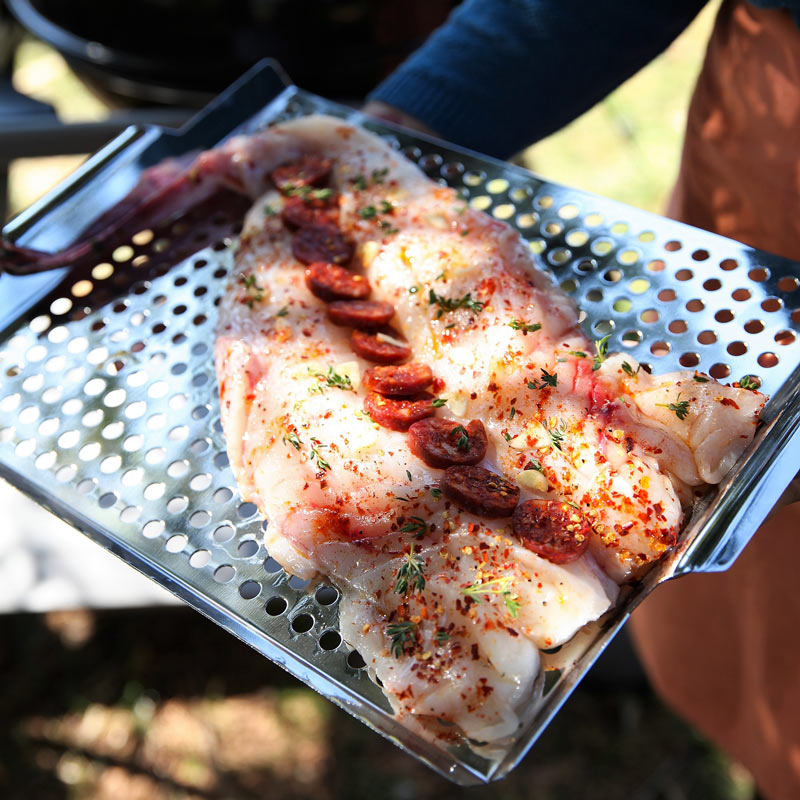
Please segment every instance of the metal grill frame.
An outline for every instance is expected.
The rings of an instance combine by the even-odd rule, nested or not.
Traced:
[[[726,569],[749,540],[800,465],[800,374],[796,333],[800,328],[800,265],[629,206],[543,180],[527,171],[372,119],[291,86],[275,63],[264,62],[253,69],[176,135],[153,128],[129,128],[56,189],[7,226],[4,235],[27,246],[55,250],[131,187],[141,170],[167,156],[212,146],[233,133],[251,132],[273,122],[317,111],[343,117],[381,134],[434,177],[463,189],[470,203],[514,224],[587,314],[583,324],[590,338],[611,333],[610,349],[628,353],[660,372],[682,368],[681,359],[696,352],[698,370],[734,362],[733,378],[758,373],[771,396],[755,443],[725,481],[699,501],[675,551],[669,554],[602,619],[586,627],[557,653],[545,654],[546,690],[513,743],[501,753],[443,745],[398,722],[378,686],[354,663],[344,642],[327,651],[318,642],[323,633],[337,629],[336,604],[296,583],[266,558],[254,509],[243,508],[227,465],[208,344],[213,323],[208,295],[194,295],[216,268],[216,283],[232,265],[231,247],[209,247],[146,283],[135,273],[118,285],[118,301],[91,307],[92,293],[80,300],[73,290],[78,277],[66,269],[33,277],[0,277],[0,474],[26,494],[441,774],[465,786],[500,778],[518,763],[638,603],[662,581],[687,572]],[[122,424],[126,437],[144,437],[139,448],[120,447],[121,435],[97,435],[101,425],[76,424],[78,443],[62,447],[66,400],[110,426]],[[127,382],[137,360],[128,339],[139,341],[145,381],[137,386]],[[733,328],[747,352],[733,357],[720,337]],[[777,353],[778,363],[768,369],[758,363],[759,351]],[[304,614],[313,620],[310,632],[294,631],[292,622]],[[743,318],[763,323],[760,333],[739,332]],[[282,598],[287,607],[279,614],[267,613],[270,598]],[[201,472],[211,477],[207,486],[193,490],[190,482]],[[166,511],[169,496],[188,501],[174,513]],[[81,459],[79,445],[94,445],[98,454]],[[125,484],[125,473],[142,469],[140,482]],[[98,394],[86,393],[87,382],[105,380]],[[206,565],[192,566],[197,551],[209,552]],[[127,508],[139,508],[142,520],[124,518]],[[161,461],[149,461],[151,450],[164,449]],[[31,412],[24,411],[40,388],[42,393]],[[88,343],[70,353],[70,343],[83,339]],[[734,315],[727,323],[718,318],[725,309]],[[672,300],[657,298],[663,291],[675,293]],[[149,337],[136,332],[147,321]],[[129,409],[144,402],[140,417]],[[50,403],[47,388],[61,393]],[[157,338],[167,329],[174,339]],[[163,415],[161,428],[150,421]]]

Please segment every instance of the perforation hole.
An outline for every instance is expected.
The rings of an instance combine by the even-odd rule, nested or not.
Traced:
[[[352,669],[356,670],[360,670],[366,667],[366,663],[359,653],[354,650],[349,653],[346,660],[347,665]]]
[[[288,603],[285,598],[278,596],[274,596],[269,599],[265,605],[265,609],[266,613],[273,617],[282,615],[288,609]]]
[[[165,531],[165,524],[163,520],[150,520],[143,526],[142,531],[143,537],[151,539],[159,536]]]
[[[146,486],[143,493],[145,499],[152,501],[160,499],[164,494],[166,487],[163,482],[153,482]]]
[[[211,514],[207,511],[203,509],[193,512],[189,518],[189,524],[195,528],[201,528],[205,526],[210,522]]]
[[[136,467],[126,471],[122,476],[122,483],[126,486],[136,486],[142,481],[144,474],[143,468]]]
[[[617,256],[617,261],[625,266],[635,264],[639,259],[641,254],[636,251],[637,250],[627,249],[620,252]]]
[[[314,596],[317,603],[322,606],[329,606],[334,604],[338,600],[339,594],[337,590],[333,587],[328,585],[322,585],[317,588]]]
[[[572,247],[580,247],[586,244],[589,238],[587,231],[577,229],[567,232],[565,240],[568,245]]]
[[[755,334],[759,333],[763,331],[765,326],[761,320],[754,319],[748,321],[744,326],[745,331],[751,334]]]
[[[178,553],[182,551],[188,543],[188,537],[183,534],[175,534],[168,539],[165,544],[165,549],[171,553]]]
[[[662,289],[657,296],[660,301],[665,302],[670,302],[676,300],[676,292],[671,289]]]
[[[741,288],[733,291],[731,296],[735,301],[739,302],[743,302],[751,298],[752,294],[748,289]]]
[[[46,470],[51,469],[54,465],[58,456],[55,451],[49,451],[39,455],[34,462],[36,467],[39,469]]]
[[[610,334],[615,329],[615,324],[613,320],[604,319],[598,321],[593,325],[593,329],[598,335],[603,336]]]
[[[252,539],[241,541],[237,548],[237,554],[243,558],[251,558],[259,551],[259,543]]]
[[[648,271],[653,272],[660,272],[664,270],[666,265],[664,261],[660,259],[656,259],[649,262],[647,266]]]
[[[715,363],[709,370],[709,375],[717,380],[722,380],[730,376],[731,370],[729,365],[722,363]]]
[[[711,345],[717,342],[717,336],[715,332],[710,330],[704,330],[697,335],[697,340],[700,344],[707,345]]]
[[[112,492],[108,492],[101,495],[98,500],[98,504],[102,509],[107,509],[113,506],[117,501],[117,496]]]
[[[759,365],[765,368],[771,368],[777,365],[779,361],[778,357],[775,353],[767,351],[759,355],[757,362]]]
[[[707,291],[716,291],[720,289],[722,285],[721,281],[715,278],[705,280],[703,284],[703,288]]]
[[[211,552],[205,549],[199,549],[192,553],[189,559],[190,565],[195,568],[201,568],[206,566],[209,562],[211,558]]]
[[[225,564],[218,567],[213,574],[214,580],[218,583],[225,584],[231,582],[234,578],[237,570],[231,565]]]
[[[800,280],[796,277],[790,276],[784,276],[777,283],[777,287],[779,291],[787,293],[794,292],[800,284]]]
[[[692,270],[684,268],[677,271],[675,275],[676,280],[683,282],[690,280],[695,276]]]
[[[611,269],[603,273],[603,279],[610,283],[617,283],[622,277],[622,272],[617,269]]]
[[[599,302],[603,300],[603,294],[602,290],[598,289],[592,289],[586,293],[586,299],[591,302]]]
[[[794,343],[796,338],[795,333],[790,330],[782,330],[775,334],[774,341],[781,346],[787,346]]]
[[[134,452],[141,448],[144,440],[142,435],[137,434],[127,437],[122,444],[123,449],[127,452]]]
[[[65,483],[70,481],[77,475],[77,466],[73,464],[69,464],[61,467],[56,473],[56,480],[61,483]]]
[[[779,298],[771,297],[764,300],[761,304],[761,308],[765,311],[770,313],[779,311],[783,306],[783,301]]]
[[[672,240],[665,243],[664,249],[670,252],[675,252],[681,249],[682,245],[680,241],[676,240]]]
[[[621,339],[623,345],[627,347],[633,347],[639,344],[643,339],[643,335],[641,331],[635,330],[628,330],[623,333]]]
[[[764,282],[770,277],[770,273],[768,269],[761,267],[756,268],[752,269],[748,272],[748,277],[755,282]]]
[[[598,256],[605,256],[613,251],[615,244],[613,240],[606,238],[598,238],[593,241],[590,248],[593,253]]]
[[[100,443],[92,442],[83,446],[79,451],[78,456],[81,461],[89,461],[93,460],[99,456],[101,449]]]
[[[18,416],[19,423],[26,425],[34,423],[39,419],[40,413],[38,406],[28,406],[21,411]]]
[[[262,590],[261,584],[252,580],[247,580],[239,586],[239,593],[242,598],[246,600],[256,599]]]
[[[216,528],[213,533],[213,540],[219,543],[225,543],[233,539],[235,532],[235,528],[229,523],[224,523]]]
[[[309,632],[314,627],[314,618],[309,614],[304,613],[293,618],[291,622],[291,629],[296,633],[301,634]]]
[[[59,316],[67,314],[73,306],[72,300],[66,297],[62,297],[53,301],[50,307],[51,313],[55,316]]]
[[[738,267],[738,263],[735,259],[730,258],[720,261],[720,268],[725,271],[732,271]]]
[[[626,313],[630,311],[632,307],[631,301],[627,298],[620,298],[614,302],[612,308],[618,313]]]
[[[679,362],[682,366],[689,368],[695,368],[699,363],[700,359],[698,353],[689,352],[681,355]]]
[[[327,630],[320,635],[319,642],[321,649],[328,651],[332,651],[337,649],[341,645],[342,641],[341,635],[336,630]]]
[[[640,315],[640,320],[645,323],[651,324],[657,322],[660,318],[659,312],[655,309],[650,308],[643,311]]]
[[[735,356],[739,356],[743,355],[747,352],[748,348],[744,342],[740,341],[734,341],[729,343],[726,349],[729,354]]]
[[[734,315],[731,310],[727,309],[722,309],[717,311],[714,316],[715,320],[721,323],[728,323],[734,319]]]
[[[670,351],[671,347],[669,343],[664,341],[657,341],[651,344],[650,351],[654,356],[661,357],[666,356]]]
[[[668,324],[668,330],[672,333],[677,334],[681,334],[687,331],[688,327],[685,321],[681,320],[674,320]]]
[[[121,467],[122,461],[121,457],[117,454],[113,454],[103,459],[100,464],[100,471],[104,474],[111,474],[117,471]]]

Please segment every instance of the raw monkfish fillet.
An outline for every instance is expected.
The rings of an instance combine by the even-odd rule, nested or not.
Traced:
[[[536,265],[527,245],[511,227],[467,206],[455,191],[434,183],[376,136],[332,118],[314,116],[278,125],[253,137],[230,140],[214,157],[226,181],[258,198],[245,221],[233,274],[220,306],[215,355],[229,459],[243,498],[255,502],[268,519],[268,552],[295,576],[325,575],[341,590],[341,629],[346,641],[357,648],[399,714],[453,723],[473,741],[498,742],[516,733],[540,686],[539,650],[560,645],[613,606],[621,583],[636,577],[675,543],[695,487],[719,481],[751,441],[765,397],[736,386],[724,386],[691,371],[651,377],[632,359],[598,353],[578,327],[575,306]]]

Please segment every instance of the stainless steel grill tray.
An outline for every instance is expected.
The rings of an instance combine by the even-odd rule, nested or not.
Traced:
[[[176,136],[154,128],[127,130],[65,183],[5,228],[7,237],[47,250],[63,244],[132,186],[141,170],[165,156],[215,144],[232,132],[250,131],[279,120],[319,111],[355,120],[386,137],[431,176],[463,190],[472,205],[515,225],[585,312],[584,328],[594,338],[611,333],[610,349],[627,352],[658,372],[694,366],[724,380],[757,374],[771,397],[757,442],[726,481],[697,507],[678,548],[628,594],[618,607],[547,659],[546,692],[514,744],[502,755],[432,742],[398,724],[381,692],[337,633],[337,593],[329,586],[307,586],[284,573],[265,551],[255,506],[241,501],[227,465],[211,353],[216,303],[232,265],[231,238],[218,238],[226,216],[209,210],[169,228],[136,237],[83,275],[64,269],[36,277],[0,277],[0,473],[33,498],[439,772],[464,785],[503,777],[522,757],[636,605],[658,582],[687,571],[725,569],[741,550],[800,465],[798,438],[800,266],[714,235],[539,178],[524,170],[363,118],[358,113],[286,85],[276,66],[265,62],[249,73]]]

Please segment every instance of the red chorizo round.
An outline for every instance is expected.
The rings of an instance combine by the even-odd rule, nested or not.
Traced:
[[[307,265],[317,262],[328,262],[336,264],[344,264],[350,261],[354,253],[353,244],[339,231],[335,227],[315,225],[301,228],[296,232],[292,240],[292,252],[296,259]]]
[[[333,324],[370,330],[380,328],[387,324],[394,315],[395,311],[394,307],[389,303],[381,301],[357,300],[350,301],[338,301],[330,303],[327,308],[328,315]]]
[[[499,475],[479,466],[463,465],[455,465],[447,468],[440,482],[440,487],[445,495],[465,510],[486,518],[497,518],[511,516],[518,502],[520,493],[519,488]]]
[[[286,199],[286,201],[281,212],[281,220],[288,226],[294,228],[300,228],[317,226],[328,227],[335,227],[338,222],[339,215],[337,206],[329,200],[318,200],[313,198],[291,197]]]
[[[589,545],[591,527],[587,519],[582,513],[565,502],[554,500],[529,500],[520,504],[514,512],[512,522],[514,535],[518,538],[523,546],[554,564],[564,564],[575,560],[583,554]]]
[[[411,451],[429,466],[437,468],[445,468],[455,465],[475,465],[484,458],[488,445],[488,439],[482,421],[472,420],[465,426],[454,420],[438,418],[428,418],[415,423],[410,427],[408,440]]]
[[[406,343],[398,340],[396,332],[390,331],[373,332],[354,329],[351,335],[351,347],[356,354],[367,360],[380,364],[395,364],[407,360],[412,354],[411,347]],[[387,341],[380,338],[381,334],[391,337],[394,341]]]
[[[428,394],[412,399],[401,399],[386,397],[375,392],[370,392],[365,399],[364,408],[373,420],[383,427],[398,431],[405,431],[414,423],[434,414],[433,396]]]
[[[413,362],[403,365],[372,367],[366,370],[362,378],[362,384],[368,391],[375,391],[381,394],[393,396],[413,395],[423,391],[430,387],[433,382],[433,376],[431,368],[425,364]]]
[[[370,295],[370,286],[365,276],[355,274],[344,268],[331,263],[321,262],[314,262],[307,268],[305,276],[306,285],[313,294],[320,299],[327,302],[339,300],[364,300]]]
[[[282,165],[272,171],[271,177],[278,189],[285,192],[305,186],[313,186],[320,185],[330,174],[332,165],[330,160],[314,155],[306,155]]]

